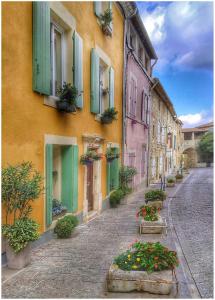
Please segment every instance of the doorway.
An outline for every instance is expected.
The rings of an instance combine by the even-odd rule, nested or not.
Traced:
[[[87,165],[87,192],[88,208],[88,212],[92,211],[93,209],[94,211],[94,204],[93,206],[94,201],[93,192],[93,163],[91,163]]]

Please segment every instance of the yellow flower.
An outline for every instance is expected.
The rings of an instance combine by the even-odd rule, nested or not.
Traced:
[[[137,269],[137,267],[138,266],[134,265],[133,264],[132,269]]]
[[[136,261],[139,262],[140,260],[140,258],[137,258]]]
[[[130,258],[132,256],[130,254],[126,257]]]
[[[127,264],[127,262],[124,263]]]

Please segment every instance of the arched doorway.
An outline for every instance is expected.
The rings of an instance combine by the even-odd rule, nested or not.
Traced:
[[[197,153],[195,149],[193,148],[189,148],[185,150],[184,149],[183,155],[184,163],[184,167],[186,168],[190,168],[197,167]]]

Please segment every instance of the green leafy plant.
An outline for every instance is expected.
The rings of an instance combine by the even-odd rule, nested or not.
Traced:
[[[119,171],[119,176],[120,186],[122,189],[126,189],[130,186],[128,186],[130,182],[131,182],[133,178],[137,173],[137,172],[136,168],[128,166],[122,166]]]
[[[10,246],[11,246],[15,253],[19,252],[25,248],[29,242],[37,240],[39,236],[38,230],[39,226],[34,220],[27,218],[21,218],[23,219],[16,220],[13,225],[3,225],[2,228],[2,232],[3,236],[7,239]]]
[[[131,248],[114,259],[114,263],[121,269],[127,271],[145,271],[151,273],[155,271],[170,270],[174,269],[179,264],[178,262],[177,253],[168,249],[167,247],[163,246],[160,242],[152,243],[148,242],[144,243],[138,241],[133,244]]]
[[[13,215],[13,222],[19,219],[29,216],[32,210],[32,202],[37,199],[40,195],[43,189],[42,182],[42,177],[39,172],[34,169],[31,162],[23,162],[13,166],[11,165],[2,169],[2,200],[6,215],[6,224],[8,224],[8,219],[10,215]]]
[[[198,147],[197,145],[197,150],[200,156],[202,162],[213,162],[213,132],[208,132],[204,134],[199,142]]]
[[[105,110],[101,115],[101,123],[106,124],[112,123],[112,121],[117,119],[116,116],[118,113],[115,108],[109,108]]]
[[[73,86],[71,85],[73,84],[64,82],[62,87],[59,87],[57,90],[57,95],[59,96],[60,100],[64,100],[71,104],[76,105],[76,99],[78,95],[78,91],[75,86]]]
[[[108,30],[113,19],[112,14],[112,10],[110,9],[106,9],[103,14],[100,14],[99,19],[103,32],[107,35],[110,35],[111,37],[111,30]]]
[[[167,183],[175,183],[175,178],[173,177],[168,177],[167,179]]]
[[[124,195],[123,191],[120,188],[114,191],[110,194],[110,198],[109,199],[111,208],[112,207],[116,207],[119,203],[120,205],[120,200],[122,199]]]
[[[116,154],[113,148],[109,147],[111,148],[107,148],[106,154],[105,154],[107,161],[111,161],[117,158],[119,158],[119,154],[118,153]]]
[[[154,201],[159,200],[164,201],[166,198],[166,193],[164,191],[160,190],[156,189],[158,190],[152,190],[148,192],[145,193],[145,199],[146,203],[149,201]]]
[[[176,174],[175,178],[177,179],[175,180],[179,179],[183,179],[183,175],[181,174]]]
[[[123,186],[125,187],[120,187],[121,191],[122,189],[123,195],[124,196],[125,196],[131,193],[132,192],[132,188],[127,187]]]
[[[158,219],[158,215],[159,209],[156,208],[156,207],[144,205],[142,206],[141,206],[136,216],[139,217],[143,217],[145,221],[157,221]]]
[[[57,223],[54,229],[54,233],[56,233],[58,238],[68,238],[70,237],[72,232],[76,226],[77,226],[78,222],[77,218],[75,216],[71,216],[67,215],[69,216],[65,216],[57,221]]]

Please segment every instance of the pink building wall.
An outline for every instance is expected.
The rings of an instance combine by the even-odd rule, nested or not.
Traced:
[[[148,109],[150,109],[150,97],[149,93],[150,87],[150,82],[147,76],[131,55],[128,59],[127,72],[127,84],[126,105],[126,109],[125,148],[124,161],[125,165],[132,165],[136,168],[138,173],[134,179],[133,186],[136,187],[142,183],[146,184],[147,178],[148,151],[148,137],[149,127],[142,119],[142,110],[145,112],[146,108],[142,109],[143,98],[143,89],[144,91],[144,95],[148,95]],[[132,88],[132,80],[136,80],[136,102],[135,104],[136,108],[136,112],[135,116],[130,114],[131,108],[130,110],[131,93],[133,93]],[[131,157],[133,152],[135,156]]]

